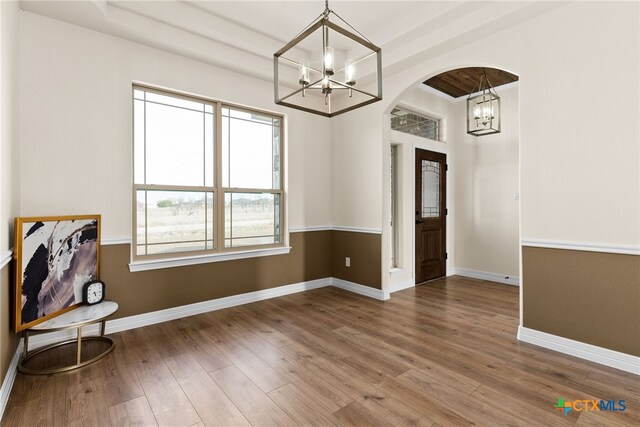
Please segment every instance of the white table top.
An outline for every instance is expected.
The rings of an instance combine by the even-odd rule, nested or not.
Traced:
[[[98,321],[116,312],[118,308],[118,303],[111,301],[104,301],[94,305],[83,305],[70,311],[29,328],[30,329],[40,331],[55,329],[68,328]]]

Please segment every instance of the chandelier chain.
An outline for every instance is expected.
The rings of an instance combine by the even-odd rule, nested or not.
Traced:
[[[350,24],[335,12],[333,11],[329,11],[333,14],[338,18],[345,24],[349,27],[356,33],[361,37],[368,42],[373,44],[371,41],[357,30]]]
[[[301,31],[293,38],[296,38],[300,36],[300,35],[306,31],[320,19],[324,16],[324,12],[319,15],[309,24]]]

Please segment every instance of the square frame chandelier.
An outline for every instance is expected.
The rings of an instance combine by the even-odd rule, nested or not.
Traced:
[[[274,54],[274,97],[277,104],[330,118],[364,106],[382,100],[382,51],[332,10],[328,7],[328,0],[325,0],[325,11],[288,43]],[[371,67],[377,81],[377,93],[371,93],[356,86],[356,70],[359,64],[375,56],[375,65]],[[322,33],[321,58],[312,63],[309,59],[293,59],[286,54],[294,54],[294,50],[305,52],[300,46],[304,42],[309,43],[318,30]],[[330,44],[330,37],[343,36],[341,40],[350,42],[356,48],[365,52],[352,59],[345,59],[341,67],[336,67],[336,51]],[[297,81],[291,78],[281,81],[283,74],[280,69],[281,65],[288,65],[289,69],[298,67]],[[281,94],[281,83],[287,88],[294,88],[289,92]],[[330,20],[332,16],[343,23],[344,27]],[[335,98],[332,104],[332,93]],[[292,102],[297,99],[298,103]]]
[[[467,133],[476,137],[499,133],[501,132],[501,119],[500,98],[489,81],[487,76],[486,69],[483,68],[478,85],[472,90],[467,99]]]

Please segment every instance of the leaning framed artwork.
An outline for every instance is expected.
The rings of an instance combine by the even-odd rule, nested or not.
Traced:
[[[15,219],[15,332],[21,331],[75,308],[82,300],[82,288],[85,283],[99,279],[100,226],[101,215],[81,215],[75,216],[41,217],[19,217]]]

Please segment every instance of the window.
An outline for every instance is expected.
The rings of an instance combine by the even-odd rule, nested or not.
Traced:
[[[283,242],[283,201],[281,156],[282,148],[282,117],[262,112],[239,108],[216,101],[191,97],[139,86],[133,86],[134,192],[134,258],[147,258],[181,254],[201,254],[234,251],[251,248],[281,246]]]
[[[441,120],[439,119],[422,115],[397,107],[391,111],[391,129],[405,133],[437,141],[441,141],[441,134],[440,130]]]
[[[390,181],[391,195],[390,199],[391,205],[390,207],[391,211],[390,223],[391,231],[391,268],[398,268],[399,239],[399,228],[398,224],[399,212],[399,200],[398,193],[399,189],[398,176],[398,166],[399,162],[398,155],[399,150],[398,145],[391,145],[391,160]]]

